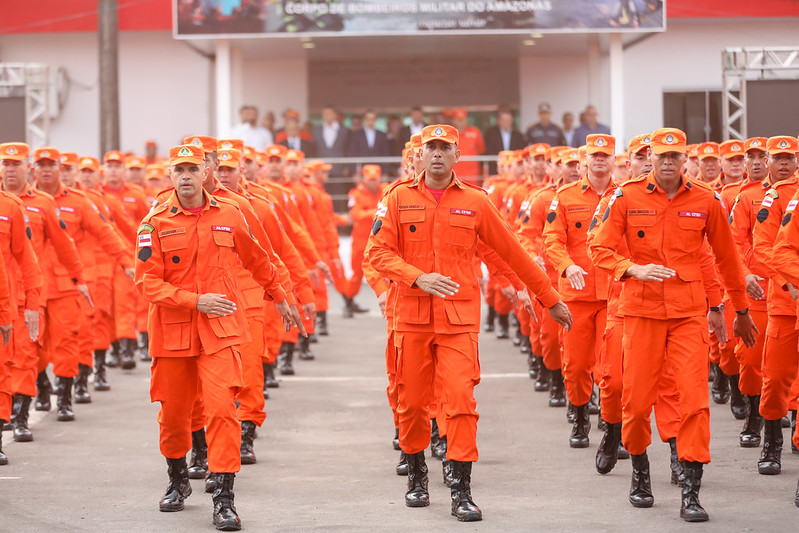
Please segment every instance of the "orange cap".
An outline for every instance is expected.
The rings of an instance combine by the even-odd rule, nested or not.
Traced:
[[[236,149],[222,149],[218,151],[218,166],[222,167],[223,166],[231,168],[239,168],[241,163],[241,152]]]
[[[199,147],[203,149],[204,153],[211,153],[217,150],[218,143],[216,137],[204,136],[188,136],[183,138],[184,145],[189,144]]]
[[[467,118],[468,117],[468,113],[466,109],[464,108],[457,108],[452,110],[451,111],[452,117],[457,119],[461,119],[462,120]]]
[[[703,142],[705,143],[700,143],[697,149],[698,159],[703,160],[709,158],[720,158],[719,144],[715,142]]]
[[[379,180],[382,175],[382,171],[380,165],[364,165],[362,168],[362,172],[364,180]]]
[[[582,158],[581,159],[580,149],[572,148],[565,148],[567,149],[562,149],[559,155],[561,164],[565,165],[571,162],[581,162]]]
[[[691,144],[686,146],[686,152],[689,158],[698,158],[698,150],[699,144]]]
[[[615,166],[625,166],[628,161],[628,156],[627,152],[622,152],[624,153],[618,154],[615,157]]]
[[[75,166],[77,163],[78,155],[74,152],[61,152],[60,157],[60,162],[62,166]]]
[[[410,137],[410,139],[411,149],[415,151],[421,149],[422,143],[422,137],[421,133],[419,134],[415,134]]]
[[[549,153],[551,146],[545,143],[537,143],[532,145],[528,146],[523,150],[523,157],[529,157],[533,158],[537,156],[543,156],[547,159],[549,159]]]
[[[127,169],[136,168],[142,169],[146,168],[146,163],[145,159],[139,156],[130,156],[126,158],[125,165]]]
[[[300,116],[300,114],[297,110],[293,109],[287,109],[284,114],[284,118],[287,119],[295,119],[299,120]]]
[[[766,152],[768,139],[764,137],[753,137],[746,140],[744,144],[744,149],[746,153],[752,150]]]
[[[421,133],[421,144],[425,144],[429,142],[438,140],[446,143],[455,144],[459,143],[459,134],[456,128],[450,125],[442,124],[426,126]]]
[[[106,152],[103,158],[103,162],[106,163],[114,161],[124,164],[125,160],[125,155],[121,151],[115,150],[111,150],[113,151]]]
[[[628,144],[628,148],[627,153],[630,154],[638,153],[640,151],[648,147],[650,143],[650,134],[641,134],[643,135],[638,135],[632,138]]]
[[[169,153],[169,165],[173,166],[184,163],[200,164],[204,162],[204,152],[202,147],[194,144],[185,144],[170,148]]]
[[[7,160],[12,160],[23,161],[30,155],[30,148],[26,143],[18,142],[9,142],[0,144],[0,159]]]
[[[290,149],[286,151],[284,157],[285,161],[302,162],[304,161],[305,157],[304,153],[302,151]]]
[[[228,138],[223,139],[218,139],[217,150],[226,149],[234,149],[243,152],[244,150],[244,142],[242,139]]]
[[[523,161],[526,151],[524,150],[514,150],[512,151],[508,151],[506,157],[506,164],[511,164],[521,162]]]
[[[412,159],[413,155],[412,149],[406,148],[402,150],[402,156],[403,160],[410,159]]]
[[[146,179],[149,180],[156,179],[154,180],[159,180],[163,177],[164,173],[164,169],[162,164],[154,164],[147,165],[146,170]]]
[[[60,152],[56,148],[50,147],[42,147],[34,151],[33,156],[33,161],[37,162],[45,159],[60,163]]]
[[[789,136],[776,136],[774,137],[770,137],[767,141],[767,145],[768,153],[771,155],[783,154],[796,155],[799,150],[799,147],[797,142],[797,138]]]
[[[265,149],[265,154],[267,158],[276,157],[283,159],[286,156],[287,148],[281,145],[271,145]]]
[[[502,165],[507,164],[510,151],[503,150],[499,152],[497,156],[497,160],[498,164]]]
[[[96,172],[100,167],[100,162],[97,158],[90,156],[84,156],[79,158],[78,165],[79,170],[89,169]]]
[[[744,141],[738,140],[729,140],[722,142],[719,146],[719,151],[722,158],[726,159],[730,159],[737,156],[743,156],[745,151],[745,145]]]
[[[612,156],[615,152],[615,137],[605,134],[589,134],[586,138],[586,154],[592,154],[601,153]]]
[[[255,148],[249,146],[245,146],[242,155],[244,160],[256,160],[257,156],[257,152]]]
[[[554,163],[560,163],[560,152],[564,149],[569,147],[563,146],[554,146],[549,149],[549,151],[547,159]]]
[[[660,154],[672,152],[686,153],[686,136],[684,132],[675,128],[662,128],[654,131],[650,134],[650,142],[649,146],[654,154]]]

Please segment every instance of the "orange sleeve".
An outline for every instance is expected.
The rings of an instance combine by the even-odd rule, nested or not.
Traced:
[[[297,205],[305,225],[317,251],[323,260],[327,260],[328,256],[324,233],[315,212],[312,210],[307,198],[301,194],[295,195],[297,198]]]
[[[64,266],[75,283],[80,284],[84,283],[83,276],[83,265],[75,244],[66,231],[66,224],[56,213],[54,201],[42,209],[44,225],[44,230],[47,238],[52,244],[57,257],[60,263]]]
[[[302,226],[290,216],[284,208],[275,202],[273,205],[275,212],[282,224],[285,232],[305,261],[307,268],[315,268],[315,264],[322,260],[316,250],[310,237]]]
[[[389,194],[378,204],[378,208],[370,239],[371,246],[367,245],[367,250],[365,254],[374,268],[379,272],[398,283],[403,283],[409,287],[413,286],[417,278],[425,272],[403,260],[399,255],[397,190]]]
[[[308,303],[313,301],[313,293],[309,275],[296,248],[283,232],[281,224],[272,208],[264,201],[264,208],[261,214],[261,222],[276,252],[288,270],[295,294],[300,303]]]
[[[316,211],[319,218],[319,222],[322,227],[327,245],[328,256],[332,259],[339,259],[339,238],[332,204],[332,200],[323,190],[318,190],[316,196],[318,203]]]
[[[111,222],[115,224],[124,238],[130,243],[135,242],[138,225],[136,225],[124,210],[118,200],[114,199],[106,202],[111,218]],[[112,195],[108,195],[106,198],[110,197]]]
[[[740,194],[735,200],[732,207],[730,215],[730,223],[733,235],[733,238],[741,258],[751,257],[752,251],[752,246],[751,237],[752,233],[751,220],[751,204],[746,197],[742,202]],[[746,261],[742,261],[743,272],[746,276],[752,273],[748,267]]]
[[[753,233],[753,251],[755,257],[763,267],[766,275],[781,287],[785,286],[787,281],[772,265],[774,245],[780,226],[782,214],[779,195],[776,189],[770,189],[766,195],[757,216],[758,222],[755,226]]]
[[[595,266],[609,273],[617,280],[621,280],[626,272],[635,263],[616,252],[625,234],[626,224],[626,198],[622,194],[621,187],[614,194],[600,220],[599,227],[589,245],[589,254]]]
[[[512,285],[518,291],[526,287],[516,274],[500,256],[497,252],[488,246],[480,240],[478,240],[476,254],[487,266],[491,277],[496,280],[499,286],[503,288]]]
[[[786,213],[783,219],[774,244],[774,248],[772,258],[772,266],[781,276],[795,287],[799,287],[799,225],[795,216],[795,208],[799,199],[799,193],[798,191],[786,208]]]
[[[11,300],[11,292],[6,270],[5,265],[5,259],[0,256],[0,325],[11,325],[13,320],[12,315],[14,304]]]
[[[482,205],[481,214],[478,214],[478,233],[481,240],[496,252],[505,261],[521,280],[541,302],[547,308],[554,306],[561,298],[552,286],[548,277],[526,252],[508,225],[502,218],[499,212],[486,196]]]
[[[717,201],[712,201],[709,209],[707,225],[707,240],[712,248],[716,260],[716,264],[724,286],[736,310],[748,309],[749,303],[741,260],[737,252],[728,220],[728,215],[719,196]]]
[[[559,276],[563,276],[565,270],[570,266],[575,264],[569,255],[566,245],[567,243],[567,230],[566,213],[560,201],[560,193],[556,193],[547,215],[547,223],[544,228],[543,235],[546,250],[549,259],[551,263],[555,268]]]
[[[362,265],[365,279],[377,296],[379,296],[388,290],[389,284],[383,276],[378,272],[374,268],[368,260],[368,251],[371,246],[371,239],[367,244]]]
[[[237,252],[245,268],[250,271],[253,277],[264,289],[269,297],[277,303],[283,302],[286,298],[286,294],[280,283],[278,268],[271,260],[270,254],[266,250],[255,238],[242,213],[237,210],[238,221],[234,225],[234,241]],[[267,237],[263,234],[266,244],[274,255]]]
[[[107,254],[111,256],[125,269],[133,267],[133,261],[128,249],[114,231],[110,223],[103,220],[99,211],[95,205],[86,199],[81,205],[82,222],[86,231],[92,235]]]
[[[43,287],[43,275],[29,236],[29,229],[25,220],[25,216],[21,206],[14,205],[12,209],[12,218],[10,246],[11,252],[21,272],[25,290],[25,308],[29,310],[37,310],[42,305],[41,298],[41,291]]]
[[[706,240],[700,251],[699,260],[699,265],[702,272],[704,286],[708,305],[712,307],[718,307],[722,302],[723,289],[719,280],[717,271],[715,265],[715,259],[709,244]]]

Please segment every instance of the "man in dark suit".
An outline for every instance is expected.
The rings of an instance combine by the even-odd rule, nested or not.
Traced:
[[[363,158],[362,163],[368,163],[372,162],[369,158],[378,157],[384,157],[389,155],[388,140],[386,133],[375,128],[377,116],[373,110],[369,110],[364,114],[362,122],[362,129],[350,133],[350,140],[348,148],[348,155],[351,157]]]
[[[312,138],[314,146],[314,157],[323,159],[341,157],[346,157],[349,138],[348,132],[344,125],[340,122],[338,112],[331,106],[327,106],[322,111],[323,124],[314,127]],[[349,175],[349,169],[346,165],[338,164],[334,164],[330,175],[335,176]]]
[[[399,138],[401,139],[403,143],[409,141],[411,136],[415,134],[420,134],[422,129],[427,125],[424,119],[424,114],[420,106],[414,106],[410,112],[410,124],[402,128]]]
[[[502,109],[497,112],[496,121],[496,126],[487,129],[484,135],[486,150],[486,155],[497,155],[500,151],[515,150],[522,150],[525,146],[524,136],[519,130],[514,127],[512,113],[507,109]],[[492,175],[497,173],[496,162],[491,161],[489,165],[489,171]]]
[[[290,149],[302,151],[307,158],[311,158],[316,157],[314,143],[307,139],[303,138],[298,118],[291,117],[285,119],[285,134],[278,144],[285,146]]]

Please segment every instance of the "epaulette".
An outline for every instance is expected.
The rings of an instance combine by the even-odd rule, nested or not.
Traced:
[[[772,184],[772,188],[769,190],[773,190],[780,187],[791,184],[795,184],[797,179],[793,178],[789,178],[777,182],[777,183]],[[777,198],[776,195],[775,198]]]
[[[415,180],[415,176],[414,178],[409,178],[402,180],[398,181],[392,185],[391,185],[386,189],[384,193],[384,197],[390,193],[398,187],[402,185],[405,185],[411,183]]]
[[[64,191],[70,194],[74,194],[79,197],[88,198],[88,194],[85,192],[75,188],[65,188]]]
[[[582,180],[578,180],[578,181],[563,185],[560,187],[555,190],[558,194],[570,188],[576,187],[580,182]]]
[[[164,203],[160,204],[153,205],[148,214],[144,217],[142,221],[142,225],[147,222],[155,215],[166,211],[168,205],[165,201]]]
[[[468,187],[478,190],[484,194],[484,195],[488,196],[488,191],[482,187],[468,182],[462,181],[460,181],[460,183]]]

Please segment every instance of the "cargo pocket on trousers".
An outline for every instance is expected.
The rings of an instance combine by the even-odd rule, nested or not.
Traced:
[[[184,350],[190,348],[191,330],[191,310],[184,308],[160,307],[160,314],[161,322],[163,325],[163,347],[167,350]]]

